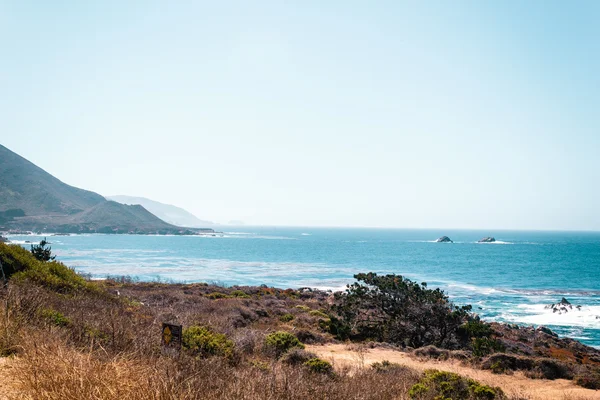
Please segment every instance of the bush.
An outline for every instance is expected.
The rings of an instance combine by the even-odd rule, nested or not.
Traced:
[[[15,273],[23,271],[34,264],[38,262],[30,252],[18,245],[10,245],[0,242],[0,261],[4,275],[4,278],[8,279]],[[0,271],[0,279],[2,278],[2,274]]]
[[[449,357],[449,350],[440,349],[434,346],[430,345],[428,346],[422,347],[414,350],[412,354],[418,357],[425,358],[437,359],[442,360],[447,360]]]
[[[293,348],[285,353],[281,358],[281,362],[286,364],[293,365],[300,365],[305,363],[312,359],[317,358],[316,354],[309,352],[299,348]]]
[[[396,363],[392,363],[387,360],[383,360],[382,362],[376,362],[372,364],[371,363],[371,368],[374,370],[379,373],[386,373],[394,371],[404,370],[408,370],[410,369],[406,367]]]
[[[49,322],[53,325],[61,327],[65,327],[70,325],[71,323],[70,319],[65,316],[61,312],[51,309],[42,309],[40,312],[40,316]]]
[[[496,353],[484,359],[481,365],[482,369],[488,369],[495,373],[505,373],[508,371],[515,371],[519,370],[526,371],[525,373],[528,377],[536,379],[573,379],[573,368],[562,362],[557,361],[553,359],[542,358],[535,359],[531,358],[500,353]]]
[[[588,372],[575,376],[574,381],[575,384],[588,389],[599,390],[600,388],[600,371],[593,372],[589,371]]]
[[[266,336],[265,340],[265,344],[268,349],[274,352],[276,358],[279,358],[284,353],[288,351],[293,348],[297,348],[304,349],[304,345],[299,341],[297,337],[292,334],[287,332],[279,331],[270,334]]]
[[[91,284],[85,280],[82,276],[78,274],[72,269],[57,261],[47,262],[41,262],[37,261],[29,265],[25,270],[15,273],[12,278],[15,282],[29,281],[59,293],[74,293],[79,291],[98,292],[98,287]]]
[[[53,256],[51,252],[51,247],[46,245],[48,244],[45,237],[38,245],[31,245],[31,252],[34,257],[38,260],[44,262],[51,261],[55,260],[56,256]]]
[[[249,298],[252,297],[248,295],[248,294],[241,290],[235,290],[230,293],[231,298],[232,297],[241,298]]]
[[[329,319],[329,316],[321,311],[317,310],[313,310],[309,312],[309,315],[322,318]]]
[[[482,384],[472,379],[463,377],[455,373],[433,370],[427,370],[421,379],[417,384],[413,385],[409,392],[410,398],[422,400],[429,399],[451,399],[474,400],[488,400],[505,399],[504,394],[500,388],[493,388]]]
[[[312,373],[330,374],[333,372],[333,368],[331,364],[324,360],[317,358],[313,358],[303,363]]]
[[[505,348],[498,340],[490,338],[484,337],[473,337],[472,340],[472,347],[473,355],[477,357],[482,357],[493,353],[505,351]]]
[[[279,319],[283,322],[289,322],[291,321],[295,318],[294,315],[290,314],[291,313],[288,313],[281,315]]]
[[[454,347],[460,338],[458,328],[473,316],[469,314],[471,306],[455,307],[441,289],[428,289],[426,283],[416,283],[398,275],[379,276],[374,273],[354,275],[357,282],[347,286],[345,293],[336,293],[335,302],[332,309],[336,315],[332,317],[329,325],[330,331],[341,338],[345,335],[358,339],[370,339],[404,345],[416,348],[431,344],[441,347]]]
[[[183,330],[183,346],[193,352],[203,356],[210,355],[217,355],[224,356],[229,358],[233,356],[234,352],[234,343],[225,336],[227,335],[212,332],[209,327],[197,326],[192,326]]]
[[[226,294],[221,292],[213,292],[209,294],[206,297],[210,299],[221,299],[227,298],[231,297]]]

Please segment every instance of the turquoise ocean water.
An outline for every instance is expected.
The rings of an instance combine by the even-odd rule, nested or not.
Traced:
[[[266,285],[280,287],[313,287],[337,290],[352,280],[353,274],[360,272],[394,273],[444,289],[456,304],[473,304],[474,311],[489,320],[505,321],[528,325],[547,325],[562,335],[572,337],[592,346],[600,346],[600,233],[564,232],[459,231],[317,228],[241,228],[224,228],[225,234],[215,237],[177,236],[94,235],[48,236],[59,259],[79,271],[101,278],[111,275],[127,275],[143,280],[167,280],[179,282],[217,282],[228,285]],[[557,302],[563,297],[583,308],[561,315],[544,308],[548,304]],[[39,236],[8,236],[12,241],[26,245],[25,241],[40,241]],[[485,236],[494,236],[499,242],[492,244],[478,244],[477,240]],[[448,235],[456,243],[434,243],[435,238]]]

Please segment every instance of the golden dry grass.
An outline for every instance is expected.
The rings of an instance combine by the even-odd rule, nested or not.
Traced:
[[[525,377],[522,373],[515,373],[511,375],[498,375],[486,370],[474,369],[455,360],[440,361],[416,359],[408,354],[397,350],[380,348],[368,349],[342,344],[308,345],[307,350],[315,353],[325,360],[330,360],[336,368],[351,368],[355,370],[363,367],[367,367],[376,362],[380,362],[385,360],[411,368],[417,371],[422,371],[428,369],[437,369],[456,373],[476,380],[488,385],[501,387],[507,395],[515,397],[524,397],[534,400],[591,400],[600,399],[600,392],[576,386],[572,381],[562,379],[552,380],[540,379],[536,380]]]

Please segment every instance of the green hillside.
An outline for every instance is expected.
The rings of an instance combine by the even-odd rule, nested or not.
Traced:
[[[106,201],[101,195],[93,192],[73,187],[62,182],[27,160],[0,144],[0,211],[15,209],[22,209],[27,216],[55,214],[74,214]]]
[[[130,206],[107,200],[99,194],[71,186],[66,184],[17,154],[0,145],[0,231],[21,230],[73,233],[90,232],[113,233],[192,233],[191,231],[166,223],[139,205]]]

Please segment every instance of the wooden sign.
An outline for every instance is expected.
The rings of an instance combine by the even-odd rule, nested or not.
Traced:
[[[176,325],[167,323],[163,323],[162,328],[162,337],[161,341],[163,346],[166,347],[176,348],[179,349],[182,343],[182,325]]]

